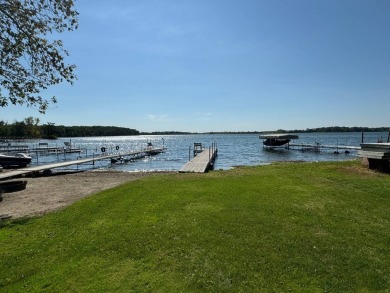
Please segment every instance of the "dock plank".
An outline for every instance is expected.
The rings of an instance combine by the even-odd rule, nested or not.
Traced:
[[[361,157],[371,158],[378,159],[390,160],[390,152],[371,151],[363,151],[363,150],[358,152],[358,156]]]
[[[204,173],[205,173],[209,167],[216,155],[217,150],[211,150],[208,149],[204,150],[196,156],[191,160],[189,161],[183,166],[182,165],[181,169],[178,171],[183,173],[185,172]]]
[[[152,154],[162,152],[165,150],[162,148],[154,148],[152,149],[144,150],[125,153],[120,153],[107,155],[103,155],[91,157],[88,158],[69,161],[54,163],[36,166],[28,167],[2,173],[0,173],[0,180],[2,180],[18,176],[36,172],[52,169],[66,167],[74,165],[86,164],[86,163],[120,157],[134,156],[145,153],[146,154]]]
[[[328,145],[314,144],[296,143],[289,143],[289,146],[292,147],[299,147],[306,148],[304,147],[311,148],[317,148],[338,149],[342,149],[355,150],[359,150],[362,148],[358,146],[354,146],[336,145]]]

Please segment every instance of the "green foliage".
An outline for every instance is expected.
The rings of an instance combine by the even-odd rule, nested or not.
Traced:
[[[59,137],[81,137],[104,136],[115,136],[136,135],[140,134],[138,130],[128,128],[111,126],[57,126],[53,123],[48,123],[43,125],[39,125],[39,119],[37,118],[30,117],[20,122],[16,121],[12,124],[8,124],[4,121],[0,121],[0,137],[9,138],[44,138],[53,139]]]
[[[9,124],[3,121],[0,121],[0,137],[9,137],[10,135],[10,127],[7,125]]]
[[[77,28],[78,14],[73,8],[73,0],[0,0],[0,106],[5,107],[10,103],[31,106],[38,106],[41,113],[46,111],[49,101],[40,96],[40,92],[48,87],[64,81],[71,83],[76,79],[74,72],[75,66],[65,64],[64,60],[69,54],[64,48],[61,40],[52,40],[52,33],[60,33],[66,30],[70,31]],[[51,102],[56,103],[56,98],[52,97]]]
[[[40,137],[41,135],[40,129],[38,125],[39,123],[39,118],[38,118],[29,117],[25,119],[24,122],[26,126],[26,133],[27,137],[36,138]]]
[[[308,128],[304,130],[292,130],[286,131],[282,130],[278,130],[278,132],[299,133],[303,133],[308,132],[306,133],[319,132],[386,132],[390,130],[390,127],[346,127],[336,126],[332,126],[330,127],[312,128]]]
[[[48,139],[54,139],[58,137],[58,131],[57,131],[54,123],[52,123],[48,122],[48,123],[41,126],[42,137]]]
[[[62,133],[58,136],[67,137],[78,137],[99,136],[113,136],[134,135],[138,135],[139,133],[137,130],[128,128],[111,126],[60,126],[57,128],[61,131],[57,134]]]
[[[7,138],[11,137],[24,138],[37,138],[41,137],[41,130],[39,124],[39,119],[37,118],[29,117],[23,120],[25,121],[16,121],[10,125],[3,121],[0,121],[0,137],[4,137]]]
[[[206,174],[171,174],[151,176],[89,197],[59,212],[26,221],[9,221],[0,230],[0,267],[7,269],[0,270],[0,290],[5,292],[38,291],[60,292],[64,291],[161,292],[352,292],[385,291],[390,288],[390,214],[390,185],[389,176],[375,173],[361,168],[356,162],[338,163],[282,163],[274,165],[213,172]]]
[[[143,132],[140,134],[145,135],[183,135],[191,134],[193,133],[189,132],[173,131],[157,131],[153,132]]]

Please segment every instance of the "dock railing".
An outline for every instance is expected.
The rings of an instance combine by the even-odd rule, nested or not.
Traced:
[[[185,165],[180,168],[179,172],[183,173],[186,172],[205,173],[210,169],[214,169],[214,162],[216,158],[218,150],[216,143],[212,143],[212,145],[207,148],[202,147],[200,152],[194,152],[194,156],[191,160],[191,145],[189,148],[189,160]],[[194,149],[200,150],[199,143],[194,143]]]

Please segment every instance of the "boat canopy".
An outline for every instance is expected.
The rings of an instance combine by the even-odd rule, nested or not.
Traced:
[[[298,135],[290,134],[276,133],[278,134],[268,134],[260,135],[259,138],[262,139],[297,139],[299,138]]]

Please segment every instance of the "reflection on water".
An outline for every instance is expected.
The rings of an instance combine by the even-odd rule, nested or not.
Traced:
[[[166,147],[165,153],[122,164],[112,164],[106,161],[96,163],[95,168],[109,168],[126,171],[177,171],[188,161],[194,142],[199,142],[208,148],[214,141],[218,148],[218,155],[215,165],[215,169],[229,169],[234,166],[267,164],[277,161],[334,161],[351,159],[356,157],[356,151],[351,151],[347,155],[341,147],[338,154],[333,154],[334,150],[323,150],[317,152],[281,149],[270,150],[262,148],[262,142],[256,134],[200,134],[196,135],[179,135],[145,136],[103,137],[79,138],[63,138],[53,141],[42,140],[29,142],[31,148],[35,147],[41,142],[46,142],[51,146],[63,147],[65,142],[71,142],[72,146],[81,148],[82,152],[78,154],[62,154],[45,156],[33,154],[33,165],[66,160],[72,160],[87,156],[98,156],[102,154],[101,150],[103,146],[108,153],[121,153],[140,150],[146,147],[146,142],[151,142],[156,147]],[[361,142],[361,133],[305,133],[299,134],[299,139],[293,142],[308,144],[336,145],[359,146]],[[365,133],[365,142],[375,142],[381,137],[387,137],[387,133]]]

